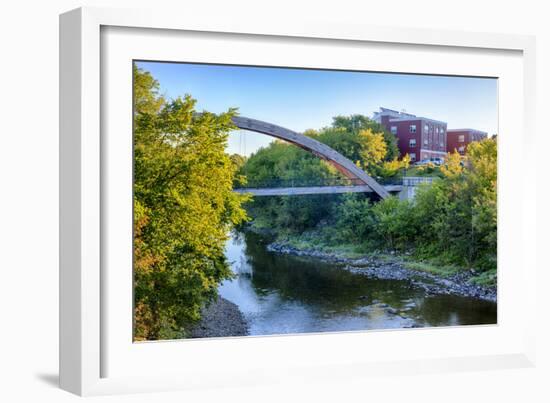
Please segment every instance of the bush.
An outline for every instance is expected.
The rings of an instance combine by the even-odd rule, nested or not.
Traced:
[[[396,197],[392,196],[375,204],[372,208],[372,212],[374,225],[373,227],[374,231],[371,237],[376,237],[375,241],[391,250],[402,249],[406,249],[412,241],[411,236],[415,233],[411,229],[412,220],[411,219],[411,206],[409,202],[405,200],[400,200]]]
[[[337,233],[334,240],[349,243],[360,243],[368,239],[373,230],[374,224],[371,209],[370,199],[351,193],[343,196],[342,202],[336,205],[334,210],[334,214],[336,222],[333,232]]]

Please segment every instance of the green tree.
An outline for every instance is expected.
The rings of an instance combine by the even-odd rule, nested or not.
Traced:
[[[225,152],[228,133],[234,129],[231,118],[235,113],[234,109],[219,115],[209,113],[195,114],[195,101],[189,95],[168,102],[158,94],[159,84],[150,74],[134,66],[134,250],[135,338],[151,340],[184,336],[187,325],[200,318],[200,308],[215,296],[220,282],[230,277],[231,272],[224,256],[224,246],[231,228],[247,219],[241,204],[247,199],[231,191],[237,166]]]
[[[402,162],[398,160],[399,153],[395,136],[390,133],[381,125],[362,115],[352,115],[350,116],[338,116],[334,118],[332,126],[321,130],[319,132],[309,131],[310,135],[314,136],[320,141],[335,149],[370,174],[376,176],[382,176],[395,174],[395,172],[390,172],[387,168],[391,168],[390,164],[385,166],[385,162],[395,162],[394,165]]]
[[[246,179],[248,186],[271,187],[309,184],[313,185],[322,183],[324,179],[336,178],[340,175],[333,167],[312,154],[293,145],[280,141],[275,141],[250,156],[242,167],[240,172]],[[275,227],[279,231],[301,232],[312,227],[329,214],[333,197],[320,195],[316,196],[255,198],[252,203],[247,204],[247,210],[254,219],[257,226]]]
[[[373,226],[374,230],[371,235],[378,244],[384,245],[384,248],[392,250],[401,249],[405,249],[411,242],[411,237],[413,234],[413,230],[411,226],[411,204],[406,200],[399,200],[396,196],[392,196],[374,205],[372,211],[374,224]]]
[[[477,142],[471,143],[468,147],[467,153],[469,162],[467,166],[469,186],[473,188],[473,195],[472,199],[473,205],[473,228],[477,235],[478,245],[480,252],[478,258],[482,265],[491,270],[496,272],[497,234],[497,142],[496,137],[493,139],[488,139]]]
[[[384,158],[387,162],[399,158],[399,151],[397,145],[397,138],[382,125],[374,121],[363,115],[355,114],[356,115],[344,116],[338,116],[334,117],[332,127],[335,128],[342,128],[351,133],[358,133],[362,130],[370,130],[374,133],[381,133],[383,136],[386,143],[386,154]]]
[[[267,186],[271,183],[283,182],[284,183],[293,181],[297,182],[318,181],[335,175],[331,166],[325,163],[311,153],[293,145],[280,141],[274,141],[266,147],[261,148],[255,153],[250,156],[242,167],[241,172],[246,176],[249,183]]]
[[[370,200],[355,193],[348,193],[343,196],[342,202],[337,204],[334,210],[336,221],[334,229],[336,233],[334,237],[337,242],[361,244],[369,239],[374,229],[374,222]]]
[[[414,203],[413,218],[418,229],[415,242],[419,249],[429,256],[439,256],[450,262],[487,271],[496,272],[497,201],[496,195],[497,163],[497,144],[495,138],[469,144],[465,158],[461,158],[457,153],[450,154],[441,170],[443,178],[435,181],[432,186],[425,186],[418,191]]]

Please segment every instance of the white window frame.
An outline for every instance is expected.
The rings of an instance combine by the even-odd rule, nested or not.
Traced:
[[[443,30],[434,32],[405,28],[391,29],[343,24],[259,20],[244,14],[214,21],[210,15],[119,9],[85,8],[62,14],[60,32],[60,383],[63,389],[82,395],[147,392],[194,388],[241,387],[264,384],[320,381],[346,380],[379,375],[381,370],[387,375],[428,371],[438,372],[528,367],[533,363],[537,318],[524,312],[536,312],[537,266],[536,184],[534,176],[524,177],[511,161],[536,153],[535,120],[535,43],[533,38],[515,35],[476,34]],[[128,305],[126,290],[115,300],[104,299],[105,292],[119,291],[116,283],[106,285],[114,290],[104,289],[103,255],[106,247],[113,253],[124,253],[117,240],[105,238],[103,225],[121,217],[104,214],[103,188],[119,174],[128,175],[126,163],[103,170],[102,117],[116,112],[116,123],[125,129],[120,134],[127,137],[131,116],[119,111],[131,111],[130,63],[132,58],[155,60],[189,60],[191,48],[175,47],[191,31],[197,41],[212,42],[211,54],[205,46],[196,61],[306,67],[482,76],[499,78],[499,326],[469,326],[450,328],[338,333],[321,335],[260,337],[135,344],[123,336],[120,340],[125,351],[104,349],[105,323],[119,316],[118,309]],[[101,59],[103,33],[115,26],[131,35],[126,38],[117,59],[128,73],[123,80],[101,87],[102,68],[116,61]],[[112,376],[101,371],[105,361],[114,359],[113,354],[122,358]],[[104,95],[125,100],[102,111]],[[232,34],[248,46],[249,52],[235,52]],[[132,315],[123,308],[121,312],[125,325]],[[404,48],[408,55],[417,53],[431,57],[403,57]],[[517,183],[521,184],[531,192],[517,192]],[[131,201],[121,203],[127,215]],[[354,46],[339,46],[352,39]],[[224,47],[214,47],[216,37]],[[326,59],[327,49],[336,57]],[[117,338],[132,330],[124,328]],[[252,52],[257,41],[260,52]],[[374,42],[381,50],[369,47]],[[246,42],[252,34],[254,41]],[[127,267],[119,267],[126,274]]]
[[[395,135],[396,135],[398,130],[397,126],[391,126],[390,128],[390,132]]]
[[[415,148],[417,146],[417,142],[415,138],[411,138],[410,140],[409,138],[409,147],[411,148]]]
[[[412,133],[416,133],[417,128],[416,125],[411,124],[410,126],[409,124],[409,132]]]
[[[458,142],[460,143],[464,143],[465,141],[465,135],[462,134],[458,136]]]

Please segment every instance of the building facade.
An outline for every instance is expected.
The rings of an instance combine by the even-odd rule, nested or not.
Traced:
[[[485,132],[473,129],[448,129],[447,132],[447,152],[451,153],[455,151],[464,156],[467,150],[468,144],[474,141],[479,141],[487,137],[487,133]]]
[[[382,125],[389,131],[396,136],[398,148],[402,157],[408,154],[412,162],[424,160],[432,158],[445,158],[447,154],[447,123],[440,121],[380,107],[379,112],[375,112],[372,119]]]

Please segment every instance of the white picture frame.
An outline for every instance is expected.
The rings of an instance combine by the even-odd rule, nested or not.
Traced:
[[[80,395],[123,393],[279,382],[313,379],[340,380],[383,373],[390,374],[521,367],[532,366],[535,360],[534,333],[535,280],[534,246],[535,222],[535,176],[522,177],[509,168],[513,154],[527,162],[534,146],[535,41],[529,36],[376,27],[304,22],[300,24],[259,21],[235,18],[221,20],[149,10],[123,10],[96,8],[82,8],[60,15],[60,381],[62,388]],[[362,52],[387,52],[387,60],[394,60],[402,52],[441,52],[441,64],[435,63],[428,70],[420,65],[403,66],[401,72],[495,76],[491,71],[500,71],[500,78],[499,171],[499,321],[497,326],[346,333],[338,334],[256,337],[133,344],[124,325],[131,319],[131,298],[121,298],[119,303],[108,297],[114,291],[127,293],[131,283],[119,290],[127,276],[112,276],[111,259],[119,259],[127,267],[129,257],[111,256],[112,242],[128,243],[132,233],[118,238],[127,228],[131,203],[124,194],[112,195],[118,189],[128,189],[128,169],[113,167],[111,158],[128,146],[128,122],[131,118],[131,102],[126,103],[131,75],[129,66],[127,80],[119,74],[130,59],[173,60],[174,44],[184,39],[190,35],[188,51],[200,49],[191,41],[200,40],[203,51],[219,52],[219,44],[238,38],[221,59],[207,59],[212,62],[232,61],[238,46],[269,45],[272,51],[241,52],[240,64],[273,64],[273,55],[298,54],[293,46],[308,50],[312,43],[335,52],[354,52],[359,55],[332,67],[349,68],[355,62],[360,68]],[[214,361],[234,360],[240,358],[239,364],[211,369]],[[465,61],[469,57],[484,60],[475,70]],[[326,60],[316,59],[309,67],[325,67]],[[140,48],[131,45],[132,37],[140,35]],[[369,64],[369,70],[389,69],[382,65]],[[132,373],[137,363],[141,366],[140,373]],[[163,41],[163,45],[154,50],[152,44]],[[319,348],[328,352],[321,356],[315,354]],[[508,270],[513,264],[520,268],[516,271]],[[117,136],[112,134],[115,127],[121,130]],[[307,59],[296,63],[304,68]],[[386,345],[403,346],[389,350]],[[481,340],[475,347],[471,340]],[[205,37],[213,38],[209,46]],[[517,136],[512,143],[512,132]]]

